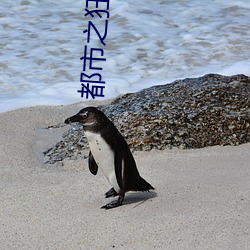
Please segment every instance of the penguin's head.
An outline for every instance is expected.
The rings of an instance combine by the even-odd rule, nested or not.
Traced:
[[[82,124],[85,128],[90,127],[101,125],[103,122],[104,121],[109,119],[101,112],[101,111],[94,107],[88,107],[81,110],[75,115],[66,119],[65,122],[65,123],[69,124],[71,123],[78,122]]]

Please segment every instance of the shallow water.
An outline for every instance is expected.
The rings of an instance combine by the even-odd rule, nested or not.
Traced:
[[[136,91],[153,85],[166,83],[176,79],[203,75],[207,73],[218,73],[229,75],[240,73],[250,75],[250,1],[206,0],[201,2],[197,0],[184,1],[156,0],[152,2],[147,0],[136,2],[132,0],[123,1],[111,0],[110,5],[110,15],[107,36],[105,40],[106,46],[102,46],[97,36],[91,35],[91,42],[87,45],[86,36],[82,31],[87,28],[89,18],[84,17],[85,11],[85,0],[77,0],[73,2],[68,0],[54,2],[49,0],[31,1],[12,1],[2,0],[0,7],[0,33],[1,37],[0,62],[1,77],[0,82],[0,111],[5,111],[23,107],[38,105],[52,105],[72,103],[86,100],[76,91],[81,88],[80,77],[82,70],[82,62],[79,58],[84,54],[84,46],[103,48],[105,55],[106,61],[98,64],[104,69],[100,72],[106,84],[104,91],[105,98],[111,98],[123,93]],[[93,22],[99,27],[103,27],[103,19],[95,18]]]

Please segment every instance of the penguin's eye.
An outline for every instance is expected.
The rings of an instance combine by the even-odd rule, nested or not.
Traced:
[[[86,119],[88,116],[88,112],[83,113],[79,114],[83,119]]]

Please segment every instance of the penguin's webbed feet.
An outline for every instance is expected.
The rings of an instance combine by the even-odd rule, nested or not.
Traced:
[[[109,190],[109,191],[105,193],[105,196],[106,198],[113,197],[117,196],[118,194],[113,187]]]
[[[119,196],[118,200],[113,201],[101,207],[103,209],[109,209],[117,207],[122,205],[124,198],[123,196]]]

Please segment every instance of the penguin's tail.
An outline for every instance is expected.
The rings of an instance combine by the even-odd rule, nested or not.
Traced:
[[[131,191],[145,191],[154,190],[154,187],[145,180],[140,176],[139,177],[133,186]]]

